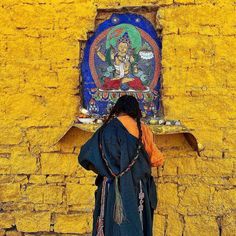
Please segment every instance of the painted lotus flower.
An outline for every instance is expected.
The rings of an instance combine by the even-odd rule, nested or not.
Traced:
[[[145,60],[149,60],[153,58],[154,56],[153,52],[151,51],[140,51],[139,54],[141,58]]]

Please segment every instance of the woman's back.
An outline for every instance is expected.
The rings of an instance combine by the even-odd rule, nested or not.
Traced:
[[[104,210],[104,227],[105,235],[124,236],[122,235],[132,236],[130,235],[142,236],[152,236],[152,220],[153,212],[157,204],[157,199],[155,185],[154,181],[151,175],[151,169],[147,153],[143,150],[140,152],[139,157],[133,166],[123,176],[119,177],[119,186],[120,194],[122,199],[125,218],[124,222],[120,224],[115,223],[113,219],[114,214],[113,210],[116,198],[115,183],[113,176],[109,172],[106,164],[103,160],[100,153],[96,152],[100,146],[96,144],[101,130],[98,130],[88,142],[81,147],[81,151],[78,159],[80,164],[87,169],[92,164],[98,174],[96,181],[98,188],[95,194],[95,207],[93,216],[94,220],[93,227],[93,236],[95,236],[97,232],[97,221],[101,213],[100,211],[103,181],[104,181],[104,174],[107,178],[106,188],[104,200],[106,202]],[[129,133],[120,121],[116,118],[114,118],[105,126],[102,138],[102,142],[103,150],[105,154],[107,162],[112,171],[116,174],[126,169],[132,161],[135,155],[138,142],[138,139]],[[139,202],[140,186],[140,180],[142,185],[142,192],[144,193],[143,214],[145,221],[144,227],[146,232],[144,235],[140,222]]]

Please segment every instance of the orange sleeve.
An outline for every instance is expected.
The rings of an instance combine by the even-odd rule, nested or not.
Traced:
[[[145,148],[150,158],[150,162],[152,167],[157,167],[161,165],[163,165],[165,157],[161,151],[159,150],[154,142],[154,136],[151,130],[147,125],[143,124],[143,129],[142,127],[143,133],[143,140]]]

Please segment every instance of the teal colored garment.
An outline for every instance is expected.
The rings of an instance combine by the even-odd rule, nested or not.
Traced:
[[[100,127],[89,140],[82,146],[78,159],[79,163],[86,169],[89,170],[93,169],[98,174],[95,183],[97,185],[97,189],[95,192],[95,206],[93,214],[93,229],[92,236],[96,236],[96,224],[100,211],[100,207],[102,184],[103,176],[107,176],[109,178],[106,187],[106,197],[104,223],[104,232],[105,236],[152,236],[153,220],[153,214],[157,204],[157,195],[155,183],[153,178],[151,175],[151,169],[148,155],[143,146],[136,162],[129,171],[119,178],[119,187],[123,203],[126,220],[120,225],[116,224],[113,219],[113,210],[115,199],[115,182],[103,160],[99,148],[99,135],[101,131]],[[115,174],[118,174],[128,166],[134,157],[136,153],[138,143],[138,139],[130,133],[118,119],[114,118],[104,128],[102,136],[102,143],[104,152],[109,165]],[[143,224],[144,228],[142,229],[138,208],[139,204],[139,180],[142,180],[142,187],[144,194]]]

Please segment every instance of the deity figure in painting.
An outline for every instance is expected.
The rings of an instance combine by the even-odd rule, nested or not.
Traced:
[[[122,24],[117,27],[115,27],[108,33],[106,41],[106,47],[105,56],[101,50],[101,46],[97,46],[96,51],[98,56],[102,61],[107,63],[108,65],[105,72],[100,79],[102,81],[102,85],[101,89],[108,90],[146,90],[149,88],[144,85],[147,84],[147,77],[141,68],[139,68],[138,64],[140,57],[138,54],[142,46],[142,42],[140,34],[134,26],[126,24]]]

